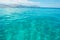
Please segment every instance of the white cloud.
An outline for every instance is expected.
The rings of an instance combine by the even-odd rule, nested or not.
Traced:
[[[13,6],[12,4],[16,4],[14,6],[20,5],[31,6],[40,6],[40,2],[34,2],[26,0],[0,0],[0,4],[12,5]]]

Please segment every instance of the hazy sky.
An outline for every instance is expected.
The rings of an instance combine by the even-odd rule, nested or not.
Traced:
[[[0,0],[0,4],[8,5],[15,6],[19,5],[30,6],[36,6],[40,7],[40,2],[33,1],[25,0]]]
[[[20,4],[31,5],[35,5],[33,4],[40,5],[42,7],[59,7],[60,9],[60,0],[17,0],[20,1]],[[14,3],[19,3],[15,1],[18,1],[16,0],[0,0],[0,3],[5,3],[3,4],[7,3],[5,4]],[[38,3],[36,2],[40,2],[40,4]],[[14,1],[16,2],[13,2]]]
[[[60,7],[60,0],[29,0],[32,1],[36,1],[40,2],[40,6],[45,7]]]

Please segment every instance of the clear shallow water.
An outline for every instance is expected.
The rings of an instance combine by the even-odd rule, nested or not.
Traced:
[[[60,9],[56,9],[44,8],[0,8],[0,40],[60,40]]]

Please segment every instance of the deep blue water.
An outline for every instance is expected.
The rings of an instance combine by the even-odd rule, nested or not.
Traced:
[[[0,8],[0,40],[60,40],[60,9],[54,8]]]

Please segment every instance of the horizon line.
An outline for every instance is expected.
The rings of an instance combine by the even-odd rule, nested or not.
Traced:
[[[46,9],[44,8],[55,9],[60,9],[59,7],[0,7],[1,8],[43,8]]]

